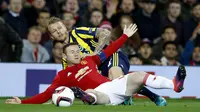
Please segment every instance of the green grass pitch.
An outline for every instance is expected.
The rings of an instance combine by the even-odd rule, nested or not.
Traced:
[[[147,99],[134,99],[134,105],[130,106],[121,106],[123,105],[117,106],[113,106],[97,105],[93,105],[87,106],[89,105],[84,105],[81,101],[77,100],[74,103],[71,107],[57,107],[54,105],[50,104],[30,105],[12,105],[4,104],[5,98],[1,98],[0,101],[0,112],[200,112],[200,100],[196,100],[192,99],[188,100],[184,99],[185,100],[175,99],[167,99],[168,103],[168,106],[164,107],[158,107],[153,104],[155,103],[153,103]]]

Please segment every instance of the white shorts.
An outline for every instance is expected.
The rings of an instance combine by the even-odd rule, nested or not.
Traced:
[[[128,96],[125,94],[127,86],[127,81],[128,75],[123,76],[125,77],[120,77],[110,82],[107,82],[100,85],[93,90],[95,90],[103,93],[107,95],[108,95],[108,96],[110,100],[110,104],[113,105],[117,105],[122,103],[130,97],[131,96]]]

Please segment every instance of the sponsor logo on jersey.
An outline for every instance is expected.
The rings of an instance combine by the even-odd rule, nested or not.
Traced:
[[[85,73],[86,73],[86,71],[90,68],[87,66],[79,70],[75,76],[75,78],[77,78]]]

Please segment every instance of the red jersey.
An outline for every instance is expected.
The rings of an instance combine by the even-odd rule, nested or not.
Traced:
[[[124,44],[127,39],[127,37],[126,35],[122,35],[120,38],[111,44],[103,51],[97,55],[93,56],[85,57],[87,58],[82,59],[80,63],[66,68],[66,69],[59,72],[54,79],[53,82],[50,87],[48,87],[46,91],[30,98],[28,99],[22,100],[22,104],[36,104],[43,103],[47,101],[51,98],[54,91],[57,87],[61,86],[65,86],[70,87],[75,86],[80,88],[84,90],[89,89],[93,89],[100,85],[101,84],[111,80],[103,76],[98,72],[97,65],[99,65],[115,52]]]
[[[70,87],[74,86],[79,87],[84,90],[89,89],[93,89],[103,83],[110,81],[109,79],[103,76],[98,72],[97,63],[99,63],[99,59],[98,56],[91,56],[87,57],[82,60],[81,60],[80,64],[75,65],[70,67],[66,67],[68,68],[64,70],[60,72],[60,73],[64,79],[63,81],[64,85],[68,85],[68,87]],[[62,75],[63,74],[65,75]]]

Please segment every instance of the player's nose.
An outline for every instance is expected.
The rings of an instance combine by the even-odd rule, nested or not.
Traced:
[[[74,57],[77,58],[78,56],[78,54],[75,54]]]
[[[60,33],[60,31],[58,29],[56,30],[59,35]]]

